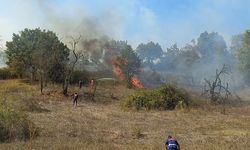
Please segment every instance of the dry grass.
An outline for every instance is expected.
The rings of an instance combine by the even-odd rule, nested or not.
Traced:
[[[110,98],[109,94],[110,90],[106,88],[98,87],[95,102],[92,102],[81,95],[87,88],[80,89],[76,88],[71,88],[71,92],[76,91],[80,92],[80,102],[77,108],[72,108],[72,101],[70,97],[66,97],[60,96],[59,89],[54,94],[46,95],[48,94],[41,95],[38,91],[37,87],[24,84],[15,80],[13,81],[0,81],[0,94],[3,94],[3,88],[5,93],[9,91],[29,93],[33,91],[34,96],[40,104],[42,108],[49,110],[40,112],[28,112],[29,118],[34,122],[36,126],[40,128],[40,135],[32,141],[32,146],[27,142],[16,142],[0,144],[0,149],[51,149],[59,150],[64,149],[69,150],[73,149],[96,150],[111,150],[115,149],[124,150],[133,150],[137,149],[142,150],[147,150],[164,149],[164,140],[168,134],[174,135],[178,140],[181,145],[182,150],[206,149],[211,150],[221,150],[236,149],[245,150],[250,148],[250,106],[246,106],[227,108],[226,115],[221,114],[218,107],[209,107],[208,109],[198,108],[187,110],[163,111],[137,111],[123,110],[119,105],[119,101]],[[132,91],[117,85],[117,88],[110,91],[118,98],[123,95]],[[15,89],[8,86],[14,84]]]

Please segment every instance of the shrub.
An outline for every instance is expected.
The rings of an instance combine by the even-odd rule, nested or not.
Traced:
[[[17,110],[18,109],[22,111],[33,112],[40,112],[47,111],[41,107],[37,101],[38,100],[36,100],[32,97],[26,97],[28,98],[23,97],[21,98],[20,98],[19,102],[17,102],[19,106],[17,106]]]
[[[175,109],[177,105],[183,105],[180,107],[185,107],[189,105],[190,99],[189,95],[185,90],[179,89],[172,85],[168,84],[161,86],[161,87],[154,90],[150,90],[146,89],[137,91],[133,93],[132,94],[122,98],[122,105],[129,108],[142,109],[142,108],[147,109],[159,109],[170,110]]]
[[[17,75],[13,73],[12,72],[9,68],[0,68],[0,79],[10,79],[17,78]]]
[[[84,84],[88,83],[89,77],[89,76],[88,72],[84,71],[82,71],[76,70],[78,71],[74,71],[71,78],[71,83],[75,83],[73,84],[79,83],[80,79],[83,83]]]
[[[160,93],[162,101],[162,106],[163,104],[164,109],[175,109],[176,105],[182,103],[185,107],[185,105],[188,106],[190,99],[190,97],[188,93],[183,89],[179,89],[172,85],[168,84],[160,87],[158,91]]]
[[[0,142],[9,142],[12,140],[26,140],[36,135],[37,135],[38,132],[33,123],[28,120],[26,115],[20,112],[17,112],[12,110],[0,108]]]

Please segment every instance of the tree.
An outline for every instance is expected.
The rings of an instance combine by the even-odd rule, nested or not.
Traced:
[[[160,70],[167,70],[172,72],[175,71],[178,64],[178,56],[179,56],[181,51],[180,50],[177,45],[178,44],[174,44],[169,48],[167,48],[167,52],[164,52],[163,54],[163,58],[162,56],[161,61],[158,65],[157,63],[157,69]]]
[[[231,45],[230,49],[231,53],[235,56],[237,56],[237,52],[238,50],[244,48],[242,47],[243,45],[243,40],[244,34],[237,34],[239,35],[234,35],[231,39]]]
[[[2,41],[0,38],[0,68],[5,66],[5,64],[6,58],[5,60],[6,56],[5,54],[4,51],[1,50],[3,50]]]
[[[180,60],[181,58],[186,67],[189,67],[193,65],[196,61],[200,59],[199,52],[198,54],[197,46],[195,45],[187,44],[181,49],[180,56]]]
[[[148,44],[143,44],[143,43],[138,45],[138,48],[137,46],[136,51],[138,55],[142,61],[145,65],[148,65],[152,67],[154,64],[154,62],[161,58],[163,54],[163,51],[161,47],[158,43],[155,43],[151,41],[152,42],[146,43]]]
[[[242,45],[238,47],[237,54],[239,62],[240,70],[241,68],[242,72],[246,74],[247,76],[248,81],[247,81],[249,84],[249,78],[248,80],[250,73],[250,30],[247,30],[244,34],[242,40]]]
[[[118,56],[126,45],[127,45],[127,42],[125,41],[107,40],[109,39],[106,37],[101,37],[103,38],[96,39],[84,40],[82,43],[85,51],[87,51],[90,59],[91,59],[91,61],[100,66],[104,67],[103,64],[108,64],[110,67],[110,65],[112,62],[113,57]]]
[[[201,55],[203,60],[208,63],[213,61],[216,57],[217,56],[222,57],[228,54],[226,43],[223,37],[216,32],[209,33],[207,32],[203,32],[203,34],[202,32],[197,40],[199,42],[197,43],[198,49]]]
[[[177,59],[176,59],[178,63],[176,64],[178,64],[176,68],[178,68],[183,75],[182,75],[184,80],[185,80],[188,85],[192,85],[192,87],[195,83],[194,73],[195,74],[197,73],[193,70],[197,67],[198,61],[199,63],[200,58],[199,54],[197,50],[197,46],[194,44],[185,44],[187,45],[183,47],[180,52],[177,56]]]
[[[119,55],[120,55],[121,52],[124,48],[125,47],[127,46],[127,42],[125,41],[121,41],[112,40],[108,41],[105,45],[105,47],[106,51],[104,56],[104,60],[107,64],[111,64],[112,62],[113,57],[115,57]]]
[[[106,39],[86,39],[88,40],[84,40],[82,43],[84,50],[88,51],[89,57],[91,60],[93,62],[98,65],[102,63],[101,60],[102,62],[101,58],[102,60],[103,54],[104,46]]]
[[[130,88],[132,87],[132,81],[131,83],[132,78],[140,72],[141,61],[140,60],[136,53],[135,53],[130,45],[126,45],[121,52],[121,54],[114,59],[113,65],[115,66],[116,70],[115,70],[117,75],[119,75],[120,79],[125,80],[127,83],[127,87]]]
[[[44,86],[44,82],[47,81],[48,76],[48,72],[58,72],[58,70],[51,70],[55,64],[63,66],[65,65],[68,59],[69,54],[69,50],[66,45],[65,45],[60,41],[55,33],[51,31],[42,30],[39,28],[35,29],[25,29],[18,34],[13,34],[12,41],[6,43],[6,45],[7,65],[17,73],[21,78],[23,74],[31,73],[31,81],[35,79],[35,75],[38,73],[40,79],[41,91],[42,92]],[[64,72],[59,72],[62,74]]]
[[[70,49],[71,55],[72,53],[72,58],[69,62],[65,70],[65,73],[63,85],[63,94],[66,95],[67,95],[68,91],[68,88],[69,82],[71,78],[76,65],[79,60],[83,55],[83,54],[77,47],[80,41],[81,37],[80,35],[78,38],[70,37],[71,39],[69,43],[71,47]]]
[[[216,72],[215,79],[211,80],[209,80],[205,78],[205,83],[202,95],[207,95],[212,103],[220,103],[225,104],[225,102],[231,94],[231,91],[230,93],[228,83],[223,83],[221,79],[221,76],[227,74],[229,74],[229,70],[228,66],[224,64],[221,70],[216,69]]]

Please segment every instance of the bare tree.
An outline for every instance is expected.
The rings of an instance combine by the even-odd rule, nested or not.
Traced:
[[[221,70],[216,69],[216,73],[215,78],[214,80],[209,80],[205,78],[205,82],[203,90],[202,95],[208,96],[211,102],[214,103],[220,103],[225,104],[226,100],[228,100],[228,98],[231,94],[230,90],[229,92],[229,87],[228,83],[223,83],[221,79],[221,76],[224,74],[229,74],[229,68],[228,66],[224,64]]]
[[[71,47],[70,49],[73,55],[73,57],[71,61],[69,63],[65,73],[65,76],[63,84],[63,94],[66,95],[67,95],[68,91],[69,81],[72,76],[74,69],[76,65],[79,60],[83,55],[83,53],[77,49],[77,45],[79,44],[81,38],[81,34],[78,38],[75,38],[71,36],[71,41],[69,43]]]

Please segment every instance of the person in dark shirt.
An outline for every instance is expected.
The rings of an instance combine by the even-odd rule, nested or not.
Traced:
[[[174,138],[170,135],[169,135],[165,143],[166,150],[180,150],[180,146],[176,139]]]
[[[79,94],[75,93],[73,95],[73,106],[76,107],[77,105],[78,99],[78,95]]]
[[[80,80],[79,83],[79,87],[81,90],[83,82]]]

